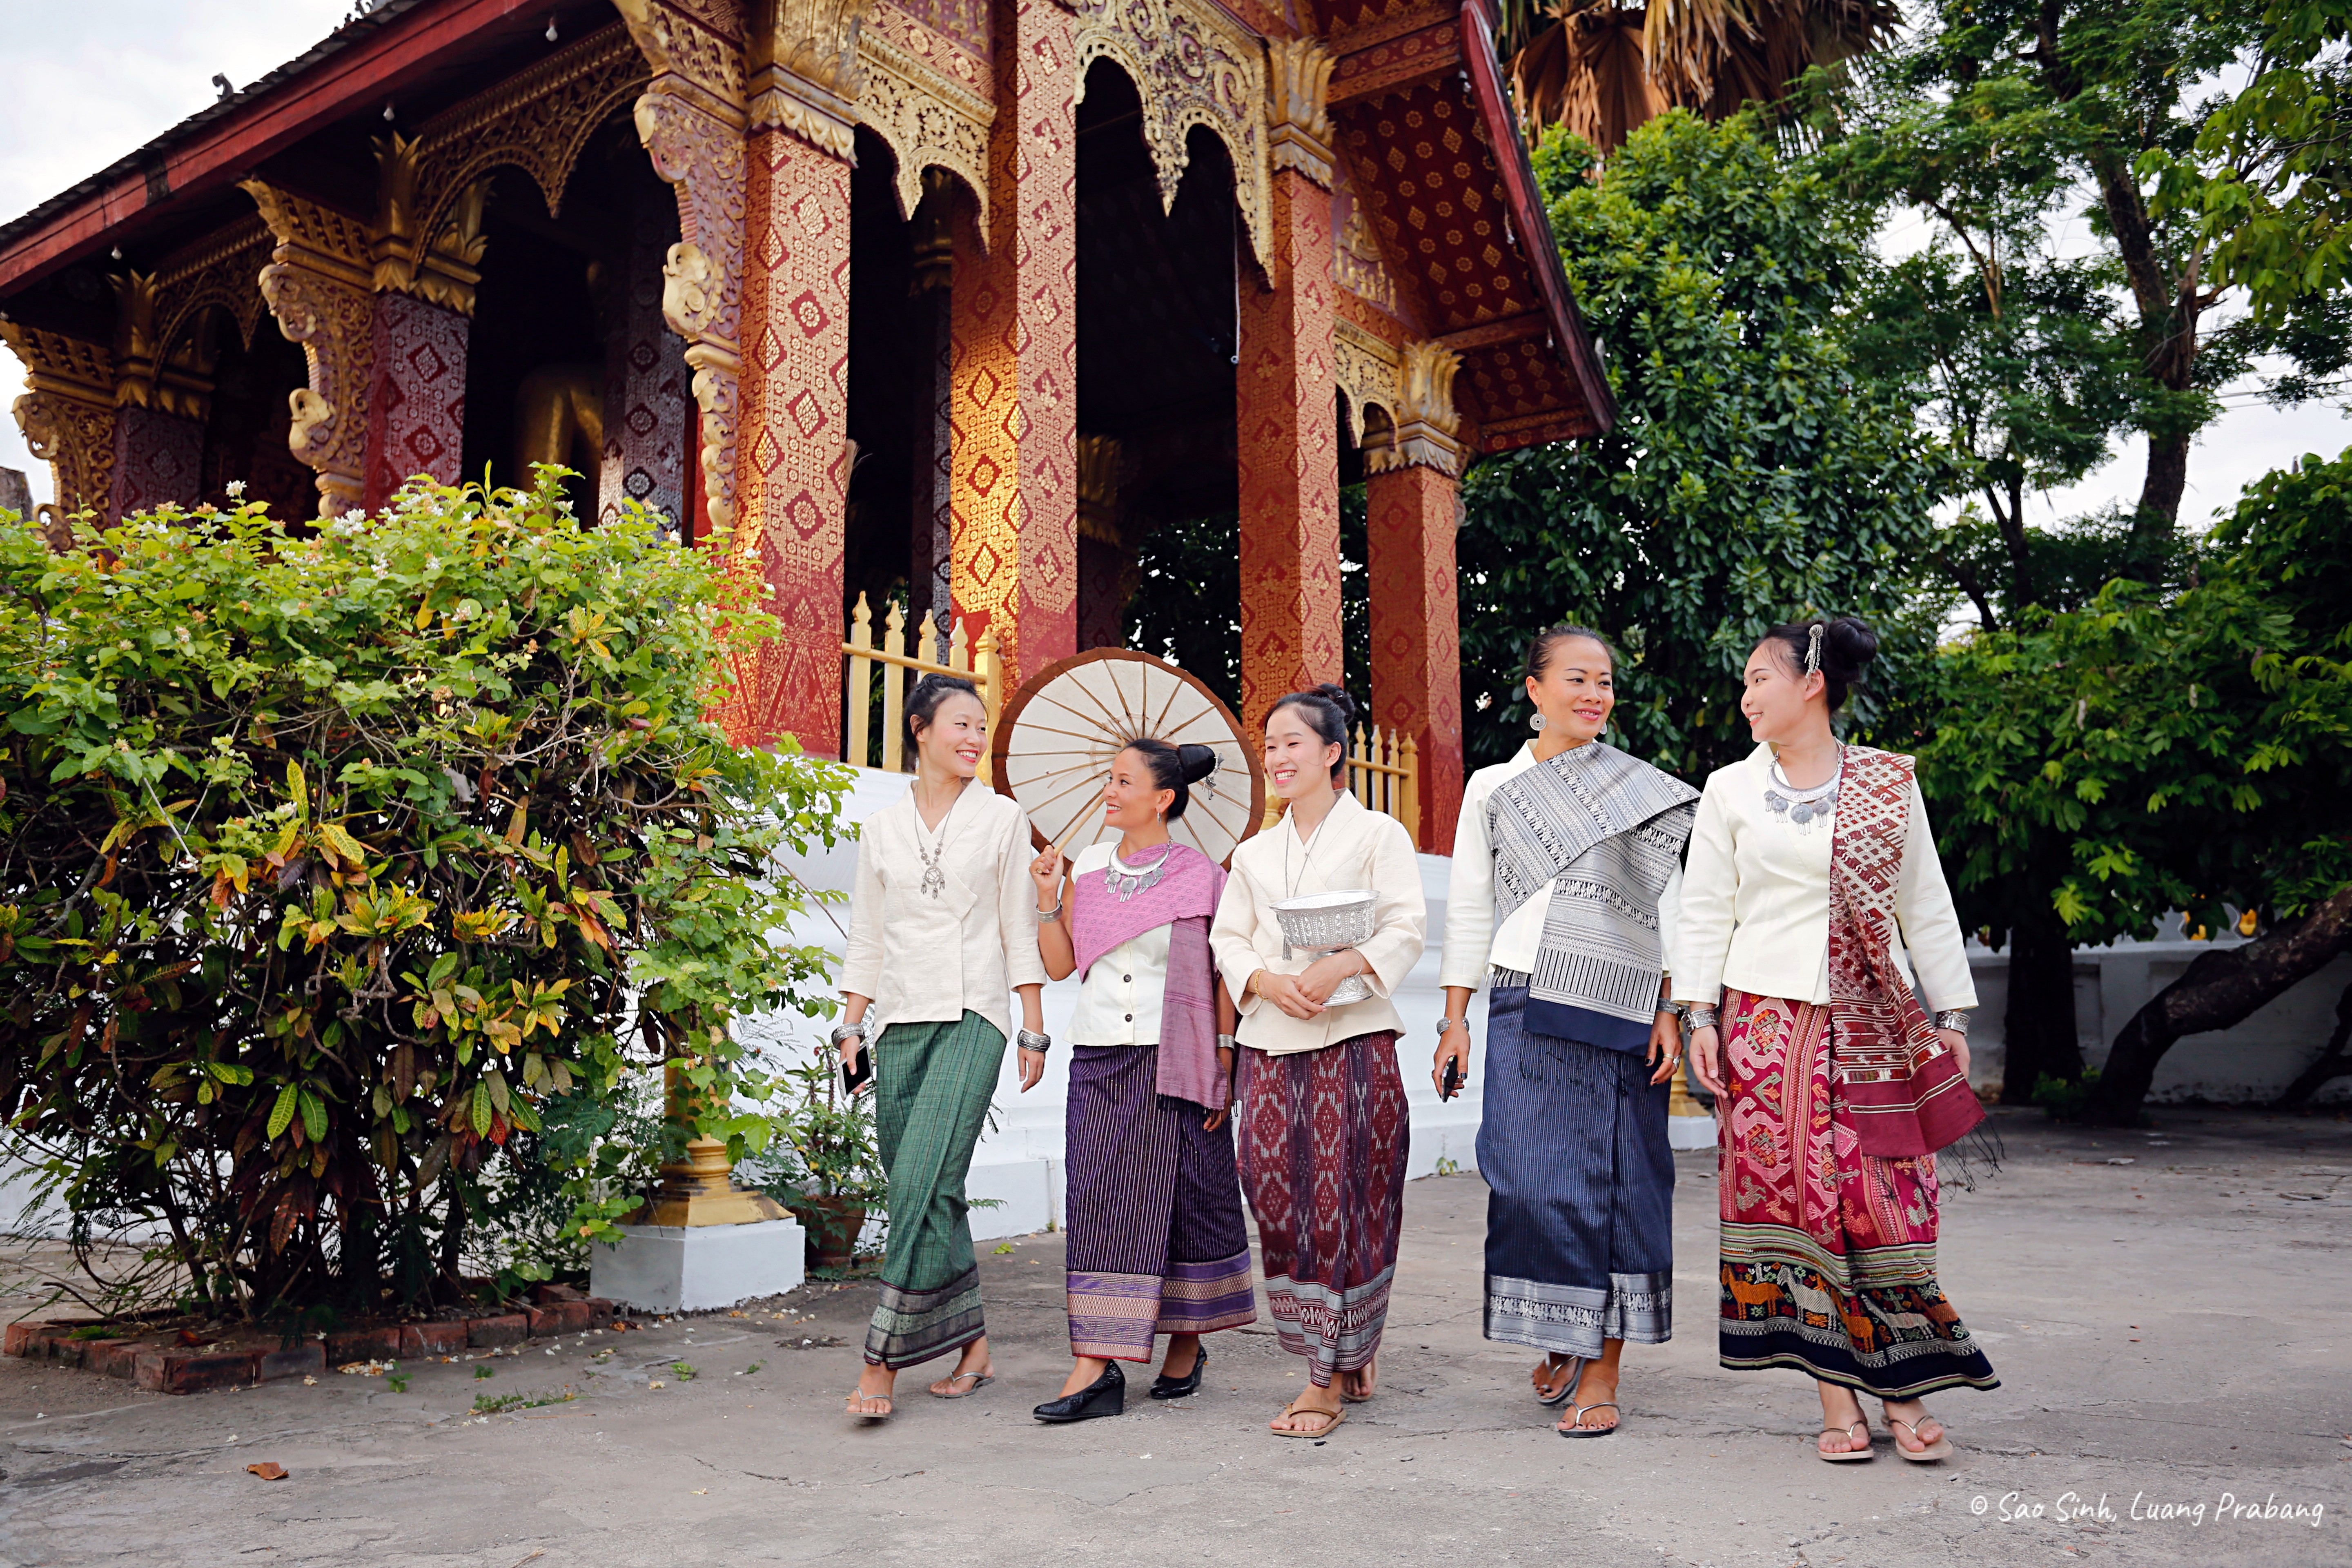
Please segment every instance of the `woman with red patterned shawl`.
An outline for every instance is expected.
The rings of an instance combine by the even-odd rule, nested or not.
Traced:
[[[1708,778],[1691,839],[1675,941],[1675,997],[1689,1005],[1693,1072],[1717,1098],[1721,1141],[1721,1364],[1738,1370],[1790,1366],[1817,1378],[1824,1419],[1816,1451],[1829,1462],[1868,1460],[1874,1450],[1857,1394],[1880,1397],[1898,1456],[1918,1463],[1945,1458],[1952,1445],[1920,1397],[1950,1387],[1995,1388],[1999,1381],[1937,1283],[1938,1192],[1935,1154],[1982,1116],[1967,1087],[1967,1010],[1977,1005],[1962,941],[1909,758],[1838,742],[1831,720],[1877,650],[1875,635],[1857,619],[1842,617],[1774,626],[1747,660],[1742,702],[1758,750]],[[1912,973],[1935,1016],[1932,1028],[1911,993]]]

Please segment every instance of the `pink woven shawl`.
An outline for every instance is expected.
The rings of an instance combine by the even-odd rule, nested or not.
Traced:
[[[1171,843],[1161,876],[1152,886],[1122,901],[1109,885],[1110,867],[1074,879],[1072,917],[1075,956],[1082,982],[1096,962],[1118,946],[1163,925],[1172,928],[1156,1071],[1157,1093],[1216,1110],[1226,1104],[1227,1086],[1216,1058],[1215,976],[1207,933],[1223,889],[1224,873],[1197,849]]]

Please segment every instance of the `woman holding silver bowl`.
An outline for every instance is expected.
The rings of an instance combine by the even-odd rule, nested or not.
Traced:
[[[1389,997],[1419,959],[1425,942],[1426,910],[1413,844],[1400,822],[1369,810],[1343,788],[1347,734],[1356,721],[1355,704],[1338,685],[1284,696],[1266,717],[1264,758],[1269,786],[1287,806],[1287,819],[1236,849],[1210,936],[1217,964],[1239,1008],[1239,1158],[1243,1190],[1258,1221],[1267,1298],[1284,1349],[1308,1360],[1309,1384],[1269,1426],[1278,1436],[1318,1438],[1346,1418],[1342,1403],[1370,1400],[1399,1243],[1408,1147],[1407,1107],[1394,1050],[1402,1022]]]

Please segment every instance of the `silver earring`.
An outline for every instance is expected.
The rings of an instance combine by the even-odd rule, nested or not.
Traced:
[[[1540,731],[1545,728],[1546,722],[1545,716],[1539,711],[1530,714],[1529,724],[1532,731]]]

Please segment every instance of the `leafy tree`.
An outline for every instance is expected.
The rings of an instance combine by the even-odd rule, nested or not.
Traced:
[[[2208,953],[2126,1026],[2104,1071],[2092,1108],[2105,1121],[2132,1121],[2161,1055],[2179,1035],[2228,1026],[2352,943],[2352,837],[2343,808],[2352,767],[2352,453],[2264,477],[2221,531],[2194,586],[2173,594],[2118,579],[2081,611],[2035,614],[2011,631],[1979,634],[1946,654],[1934,728],[1918,743],[1923,786],[1941,807],[1940,837],[1966,923],[2011,933],[2021,957],[2032,942],[2071,944],[2150,934],[2167,911],[2185,910],[2189,926],[2221,931],[2243,913],[2263,934],[2246,947]],[[2033,1002],[2057,1014],[2038,1027],[2012,1004],[2005,1098],[2026,1099],[2041,1077],[2079,1078],[2070,990]]]
[[[609,1136],[666,1068],[681,1076],[686,1124],[740,1153],[766,1142],[765,1078],[742,1059],[730,1023],[750,1009],[820,1010],[821,952],[771,942],[803,900],[772,857],[835,837],[840,769],[731,746],[705,715],[765,623],[714,552],[667,544],[642,513],[589,531],[568,515],[555,468],[530,492],[413,486],[376,518],[343,520],[299,539],[257,507],[137,516],[58,555],[21,523],[0,539],[0,1105],[17,1137],[41,1154],[81,1234],[113,1221],[158,1231],[196,1308],[253,1317],[322,1301],[357,1309],[459,1298],[467,1229],[507,1196],[548,1186],[519,1153],[559,1167],[570,1242],[602,1235],[639,1200],[608,1188],[629,1163]]]
[[[1878,624],[1889,646],[1881,689],[1891,690],[1924,655],[1929,630],[1909,621],[1908,595],[1932,532],[1930,509],[1948,480],[1949,467],[1911,421],[1909,382],[1871,377],[1855,361],[1844,309],[1869,268],[1875,212],[1801,165],[1783,161],[1746,116],[1715,126],[1678,110],[1644,124],[1595,175],[1588,147],[1556,131],[1538,149],[1537,170],[1580,305],[1601,344],[1621,417],[1608,434],[1482,462],[1466,479],[1459,547],[1465,717],[1474,763],[1505,759],[1526,736],[1520,660],[1529,635],[1563,618],[1592,625],[1622,643],[1616,724],[1631,750],[1694,777],[1750,749],[1737,707],[1738,671],[1768,625],[1805,611],[1856,613]]]

